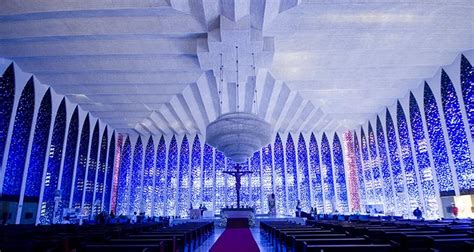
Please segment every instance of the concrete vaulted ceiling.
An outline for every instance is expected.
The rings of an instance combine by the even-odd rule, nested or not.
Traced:
[[[237,104],[241,111],[253,111],[274,125],[279,132],[307,132],[350,128],[360,124],[422,83],[422,79],[432,77],[440,66],[448,64],[463,50],[471,49],[474,44],[474,5],[472,0],[409,0],[401,2],[385,0],[300,0],[124,0],[102,1],[91,0],[77,1],[49,0],[2,0],[0,4],[0,57],[12,59],[25,71],[36,75],[39,80],[119,130],[132,130],[144,134],[164,134],[205,133],[206,125],[223,112],[235,111]],[[241,52],[239,96],[235,90],[234,51],[229,47],[239,43]],[[224,54],[224,83],[220,83],[219,52]],[[255,52],[256,79],[252,80],[250,52]],[[222,106],[219,101],[219,90],[222,94]],[[255,93],[256,89],[256,107],[253,103]]]

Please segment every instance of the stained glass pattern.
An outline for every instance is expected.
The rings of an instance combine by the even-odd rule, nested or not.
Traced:
[[[207,144],[204,144],[203,155],[203,185],[202,198],[202,202],[204,206],[209,209],[214,209],[214,202],[213,204],[215,192],[214,187],[214,166],[213,162],[214,158],[214,151],[212,147]]]
[[[68,207],[70,202],[72,185],[73,181],[74,166],[76,157],[76,150],[78,141],[79,129],[79,123],[78,106],[76,106],[72,115],[68,130],[67,137],[64,160],[63,170],[60,189],[62,194],[61,193],[61,198],[64,205]]]
[[[361,154],[358,137],[357,138],[357,134],[354,130],[354,159],[356,167],[358,182],[359,191],[360,211],[365,213],[367,203],[366,190],[364,178],[364,173],[361,158]]]
[[[455,194],[452,174],[449,162],[449,158],[442,128],[440,116],[437,103],[433,93],[429,86],[425,81],[424,88],[424,107],[426,122],[431,148],[437,180],[441,196],[451,196]]]
[[[380,161],[380,165],[382,176],[383,184],[384,200],[385,198],[384,205],[384,210],[385,214],[393,214],[395,210],[395,201],[394,196],[392,179],[391,175],[392,173],[389,165],[386,144],[385,140],[385,136],[380,118],[377,115],[376,130],[377,140],[377,144]]]
[[[32,144],[29,163],[28,167],[26,183],[24,195],[25,197],[25,201],[31,201],[38,202],[38,199],[40,192],[43,175],[43,170],[45,162],[46,152],[48,141],[52,114],[51,93],[50,89],[48,89],[42,99],[36,121],[35,131]]]
[[[196,135],[192,146],[191,163],[191,202],[193,206],[198,206],[201,204],[202,200],[201,192],[202,188],[202,166],[201,162],[202,158],[201,151],[201,145],[198,134]]]
[[[291,134],[288,134],[286,145],[286,174],[287,196],[287,214],[292,214],[292,210],[296,208],[297,200],[301,200],[298,194],[299,190],[298,177],[296,166],[296,156],[294,143]]]
[[[366,138],[365,133],[362,127],[361,128],[361,147],[362,163],[364,178],[365,183],[366,195],[367,204],[374,204],[375,198],[373,182],[372,171],[370,166],[370,162],[369,158],[367,141]]]
[[[262,197],[261,199],[262,193],[261,172],[260,157],[261,159],[260,151],[254,153],[250,160],[250,169],[253,173],[250,176],[250,190],[249,201],[250,199],[249,205],[254,206],[256,210],[257,213],[263,213],[262,210]]]
[[[178,216],[188,216],[188,210],[190,206],[190,195],[191,191],[190,182],[190,154],[189,143],[186,134],[183,139],[181,144],[181,148],[179,154],[179,162],[178,197]]]
[[[33,77],[32,77],[25,86],[20,97],[16,113],[12,135],[11,140],[12,144],[10,146],[8,157],[5,170],[4,178],[9,178],[4,180],[3,185],[2,197],[11,197],[15,200],[18,200],[20,194],[20,190],[25,164],[30,135],[31,128],[34,110],[35,91]]]
[[[74,185],[73,190],[72,207],[80,209],[82,206],[82,198],[84,189],[84,185],[87,163],[87,158],[89,147],[89,138],[90,130],[89,115],[87,115],[83,124],[80,138],[79,147],[79,151],[76,166],[76,172]]]
[[[94,127],[91,143],[90,149],[88,166],[87,171],[85,186],[85,191],[83,207],[83,211],[85,215],[92,214],[94,203],[93,201],[94,187],[96,177],[97,165],[97,161],[99,145],[99,121],[97,120]]]
[[[127,135],[127,137],[121,151],[120,168],[119,168],[117,184],[116,212],[117,216],[122,214],[127,216],[129,208],[128,210],[130,200],[128,187],[130,179],[131,156],[132,154],[130,138]]]
[[[316,209],[317,209],[318,213],[323,213],[324,208],[323,193],[321,173],[320,159],[319,150],[316,138],[313,133],[311,135],[309,145],[310,176],[311,185]]]
[[[139,214],[140,210],[141,197],[142,187],[143,163],[143,146],[142,141],[140,136],[139,136],[135,145],[133,156],[132,171],[130,175],[131,176],[130,181],[130,200],[129,213],[132,214],[136,213]]]
[[[152,215],[153,203],[154,181],[155,173],[155,167],[154,152],[155,154],[153,137],[150,136],[147,143],[145,151],[145,160],[143,174],[143,184],[142,199],[141,199],[145,214],[145,215],[150,216]]]
[[[177,205],[176,205],[178,185],[178,145],[175,136],[173,136],[169,146],[167,167],[166,184],[166,197],[164,209],[165,209],[165,215],[171,216],[175,216],[177,211]]]
[[[283,143],[278,133],[274,145],[274,159],[275,175],[274,179],[275,187],[275,197],[276,201],[277,215],[282,215],[287,213],[286,188],[286,179],[284,163]]]
[[[110,139],[110,143],[108,149],[107,166],[106,177],[103,201],[103,209],[106,213],[110,211],[111,197],[113,189],[112,187],[113,181],[114,170],[115,164],[114,166],[115,155],[114,157],[115,151],[115,132],[114,130]]]
[[[380,204],[382,204],[383,195],[382,186],[382,180],[381,173],[379,165],[379,159],[377,154],[377,150],[375,137],[373,129],[371,124],[369,121],[368,128],[368,146],[370,161],[369,166],[371,167],[372,171],[373,179],[373,183],[372,183],[374,191],[374,202]]]
[[[324,202],[324,213],[331,213],[336,207],[334,188],[333,169],[332,170],[331,152],[329,142],[325,133],[323,133],[321,145],[321,159],[322,163],[321,168],[323,184]]]
[[[261,211],[264,215],[264,213],[268,213],[269,209],[267,199],[273,192],[273,165],[272,148],[270,144],[263,148],[262,147],[261,156],[262,160],[261,169],[261,182],[262,198],[263,200],[261,204]]]
[[[309,177],[308,158],[308,153],[306,147],[306,143],[304,138],[302,134],[300,134],[298,140],[298,150],[297,154],[298,170],[298,179],[299,191],[301,203],[302,211],[309,212],[311,207],[311,193]]]
[[[471,136],[474,140],[474,69],[471,64],[465,56],[461,54],[461,64],[460,66],[461,70],[460,74],[461,88],[465,109],[467,116],[471,134]]]
[[[224,175],[223,171],[225,170],[225,157],[223,153],[217,150],[215,150],[215,186],[214,186],[216,191],[215,198],[215,209],[217,214],[221,213],[220,212],[221,207],[222,208],[227,204],[226,199],[226,187],[225,182]]]
[[[346,182],[342,146],[339,137],[335,132],[333,142],[333,153],[334,167],[335,181],[336,203],[336,209],[341,213],[345,213],[349,211]]]
[[[423,195],[423,200],[425,204],[425,214],[428,219],[437,219],[439,216],[437,198],[434,187],[434,175],[431,166],[428,151],[428,144],[425,136],[422,119],[418,104],[412,93],[410,91],[410,98],[409,111],[412,133],[415,153],[418,166],[418,173],[420,177],[421,187]]]
[[[12,62],[0,78],[0,168],[2,165],[4,152],[11,118],[13,107],[15,95],[15,80],[14,67]]]
[[[357,171],[354,148],[353,136],[351,131],[345,131],[343,136],[344,136],[343,140],[344,144],[344,157],[347,161],[348,167],[348,177],[349,186],[348,184],[349,190],[349,197],[350,201],[348,201],[351,212],[360,212],[360,204],[359,191]]]
[[[97,172],[97,180],[95,184],[94,206],[94,214],[99,214],[102,210],[102,203],[104,188],[106,168],[107,168],[106,164],[107,158],[107,149],[108,137],[107,126],[104,130],[101,140],[100,148],[100,152],[98,161]]]
[[[54,197],[58,187],[59,177],[63,147],[66,127],[66,109],[65,98],[63,98],[57,111],[54,123],[49,152],[48,163],[45,176],[43,196],[41,207],[40,223],[52,223],[54,214]],[[61,222],[58,215],[57,218],[54,222],[55,224]]]
[[[386,127],[387,133],[388,147],[392,172],[392,176],[394,184],[395,195],[396,203],[396,208],[395,215],[403,215],[407,218],[409,212],[407,206],[407,198],[406,191],[404,186],[404,182],[405,178],[402,170],[400,158],[396,132],[393,121],[392,117],[388,109],[386,111]]]
[[[112,182],[111,201],[110,206],[111,212],[117,213],[117,205],[118,199],[117,201],[118,194],[119,178],[120,168],[122,156],[122,150],[123,136],[122,134],[118,134],[117,142],[115,148],[115,155],[113,167],[113,178]]]
[[[442,105],[446,123],[447,130],[456,172],[459,189],[461,194],[465,194],[474,193],[474,167],[471,161],[471,156],[469,148],[469,142],[468,142],[460,106],[453,83],[444,70],[442,70],[441,79],[441,91]]]
[[[163,136],[161,136],[157,149],[156,154],[156,169],[155,178],[154,213],[155,215],[162,216],[166,213],[164,211],[166,199],[166,184],[167,180],[166,165],[166,144],[165,140]]]

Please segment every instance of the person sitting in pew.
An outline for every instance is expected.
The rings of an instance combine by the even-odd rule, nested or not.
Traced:
[[[422,213],[422,212],[419,208],[418,206],[413,212],[413,215],[419,220],[421,220],[423,218]]]

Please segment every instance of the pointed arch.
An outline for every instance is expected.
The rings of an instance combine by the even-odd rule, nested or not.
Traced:
[[[342,147],[339,137],[336,132],[334,133],[333,146],[333,154],[334,166],[336,197],[336,208],[339,212],[344,213],[349,212],[349,208],[348,201],[346,181]]]
[[[287,139],[285,148],[286,158],[286,173],[287,195],[287,214],[291,214],[295,208],[298,200],[300,200],[299,191],[298,176],[297,171],[296,154],[294,142],[292,137],[289,132]]]
[[[132,156],[131,143],[129,136],[127,136],[121,152],[120,166],[119,169],[117,185],[116,212],[117,215],[122,215],[120,214],[127,215],[128,213],[129,199],[128,186],[130,179],[131,157]]]
[[[141,136],[139,136],[135,145],[132,162],[132,168],[130,176],[130,198],[129,213],[132,214],[136,211],[137,215],[140,211],[141,196],[142,186],[143,164],[143,146]]]
[[[2,165],[5,147],[9,130],[10,122],[12,114],[14,104],[15,96],[15,78],[14,67],[13,63],[11,63],[0,78],[0,168]]]
[[[277,215],[282,215],[287,213],[287,205],[286,182],[286,175],[284,163],[284,155],[283,144],[279,134],[277,132],[276,139],[274,145],[275,174],[274,180],[275,186],[275,198],[277,211]]]
[[[100,121],[96,120],[92,136],[89,155],[88,161],[88,165],[85,184],[85,193],[84,198],[83,209],[84,213],[89,215],[92,214],[93,207],[95,204],[93,201],[94,189],[96,176],[97,166],[97,161],[99,145],[99,122]]]
[[[203,180],[202,201],[203,205],[210,209],[214,209],[213,204],[214,206],[215,189],[214,185],[215,183],[214,164],[213,166],[214,155],[214,151],[212,147],[206,143],[203,150]]]
[[[442,69],[441,80],[441,97],[443,110],[445,118],[449,141],[456,171],[457,178],[460,194],[467,194],[474,193],[474,186],[473,179],[471,175],[474,174],[474,167],[471,161],[471,155],[468,142],[459,102],[453,83],[445,71]]]
[[[367,203],[366,188],[365,186],[364,175],[363,167],[361,159],[361,149],[359,143],[360,143],[357,136],[357,132],[355,131],[353,132],[354,136],[353,142],[354,146],[355,166],[358,180],[357,181],[359,189],[359,200],[360,206],[359,206],[361,211],[365,211]]]
[[[36,121],[34,136],[29,159],[30,159],[28,167],[25,186],[24,199],[25,202],[34,202],[38,203],[43,175],[43,170],[45,163],[47,146],[49,137],[52,114],[52,108],[51,91],[49,88],[44,95],[41,101]]]
[[[164,209],[165,207],[165,215],[172,216],[176,215],[177,206],[176,205],[178,185],[178,146],[175,135],[173,136],[170,143],[168,153],[167,171],[166,190],[166,199]]]
[[[178,212],[177,210],[179,216],[188,216],[188,209],[190,205],[190,192],[191,194],[190,188],[190,153],[189,142],[186,135],[185,135],[181,143],[181,146],[179,154],[179,163],[178,192],[178,196],[177,200],[178,208]]]
[[[330,147],[329,142],[325,133],[324,132],[322,136],[321,149],[321,156],[322,164],[321,169],[323,176],[323,182],[324,202],[325,208],[324,213],[331,213],[335,210],[336,204],[335,200],[334,185],[333,173],[331,157],[331,151]]]
[[[423,194],[423,198],[426,207],[425,214],[429,219],[435,219],[439,218],[438,204],[434,186],[435,186],[433,179],[434,175],[431,167],[428,149],[427,140],[424,133],[423,122],[418,104],[412,92],[410,92],[409,111],[410,120],[412,132],[414,148],[417,162],[418,164],[418,172],[420,177],[421,189]]]
[[[60,223],[60,212],[54,213],[54,204],[55,206],[54,198],[58,188],[59,176],[61,164],[63,147],[66,128],[66,107],[65,98],[63,98],[57,111],[52,133],[49,154],[48,162],[44,184],[43,198],[41,205],[41,216],[40,223]],[[61,206],[57,208],[59,210],[63,208]],[[56,216],[55,220],[52,219]]]
[[[319,213],[323,213],[324,209],[323,192],[321,173],[320,159],[319,150],[316,138],[312,132],[311,135],[309,145],[309,152],[310,172],[309,172],[315,206]]]
[[[395,210],[395,202],[393,189],[393,185],[391,176],[392,172],[389,165],[384,130],[379,116],[377,116],[376,122],[376,126],[377,144],[380,161],[380,166],[382,175],[383,185],[383,191],[385,200],[384,203],[384,212],[387,214],[393,214]]]
[[[146,216],[152,216],[153,198],[154,184],[153,182],[155,174],[155,162],[154,157],[155,159],[154,153],[155,154],[153,137],[150,136],[147,143],[145,151],[145,158],[143,174],[143,188],[141,197],[143,198],[141,200],[143,208],[141,211],[142,213],[144,211]]]
[[[112,194],[113,182],[115,162],[115,132],[114,130],[110,139],[110,143],[108,149],[106,179],[104,191],[103,210],[108,213],[111,209],[111,198]]]
[[[374,202],[377,203],[381,204],[383,203],[383,199],[382,178],[380,168],[377,161],[375,161],[379,159],[378,157],[375,137],[373,129],[370,120],[368,123],[368,146],[369,154],[371,162],[370,161],[369,165],[371,168],[372,173],[373,177],[373,184],[372,182],[374,193]]]
[[[216,192],[215,197],[215,209],[216,213],[220,213],[220,209],[224,207],[226,204],[226,189],[225,180],[223,172],[225,169],[225,157],[223,153],[217,150],[215,150],[215,188]]]
[[[70,202],[72,185],[73,181],[74,164],[75,162],[79,131],[79,125],[78,106],[76,106],[70,120],[68,129],[64,160],[63,170],[60,188],[61,192],[61,198],[63,203],[65,207],[68,207]]]
[[[101,140],[99,152],[100,154],[98,159],[97,174],[97,181],[95,185],[94,205],[94,214],[99,214],[103,209],[103,200],[105,180],[105,176],[107,168],[107,163],[106,165],[107,157],[108,134],[108,128],[106,126],[103,132]]]
[[[302,134],[300,132],[298,139],[297,155],[298,169],[298,183],[300,187],[299,192],[301,203],[302,211],[306,211],[309,212],[311,208],[311,195],[309,171],[308,162],[308,154],[306,146],[306,142]]]
[[[256,152],[255,152],[251,158],[250,159],[250,169],[253,173],[249,176],[250,180],[249,185],[249,194],[248,205],[253,206],[255,206],[256,210],[256,213],[262,213],[262,204],[261,197],[262,193],[261,174],[261,155],[260,150]]]
[[[361,126],[361,147],[362,165],[364,177],[366,193],[366,203],[369,204],[373,204],[375,198],[373,181],[372,170],[370,169],[370,165],[368,147],[367,141],[364,130]]]
[[[166,184],[167,180],[166,165],[166,144],[165,140],[163,136],[161,136],[158,145],[156,153],[156,162],[155,167],[156,171],[155,176],[155,180],[154,203],[154,211],[155,215],[161,216],[166,215],[164,211],[166,198]]]
[[[261,213],[268,213],[269,210],[268,205],[266,202],[267,197],[273,193],[274,184],[273,171],[273,165],[272,148],[271,144],[266,145],[268,146],[262,148],[261,155],[261,184],[262,196],[263,200],[261,203]]]
[[[202,197],[201,193],[202,187],[202,166],[201,159],[202,161],[201,143],[198,135],[195,136],[192,147],[191,156],[191,202],[194,207],[202,203]]]
[[[5,171],[4,177],[9,179],[4,179],[3,183],[2,198],[15,201],[19,199],[20,190],[25,164],[31,129],[35,105],[35,90],[33,77],[31,77],[24,88],[21,95],[18,103],[10,145]]]
[[[461,90],[463,98],[465,109],[467,116],[471,134],[471,135],[474,140],[474,68],[465,56],[462,53],[461,58],[461,75],[460,79],[461,83]]]

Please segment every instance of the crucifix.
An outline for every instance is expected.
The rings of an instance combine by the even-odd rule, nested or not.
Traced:
[[[242,171],[239,169],[243,168],[238,164],[236,164],[234,168],[236,170],[234,171],[223,171],[223,173],[229,174],[235,177],[236,178],[236,182],[235,187],[236,185],[237,199],[237,208],[240,208],[240,196],[241,180],[241,176],[246,174],[250,174],[254,172],[250,171]]]

